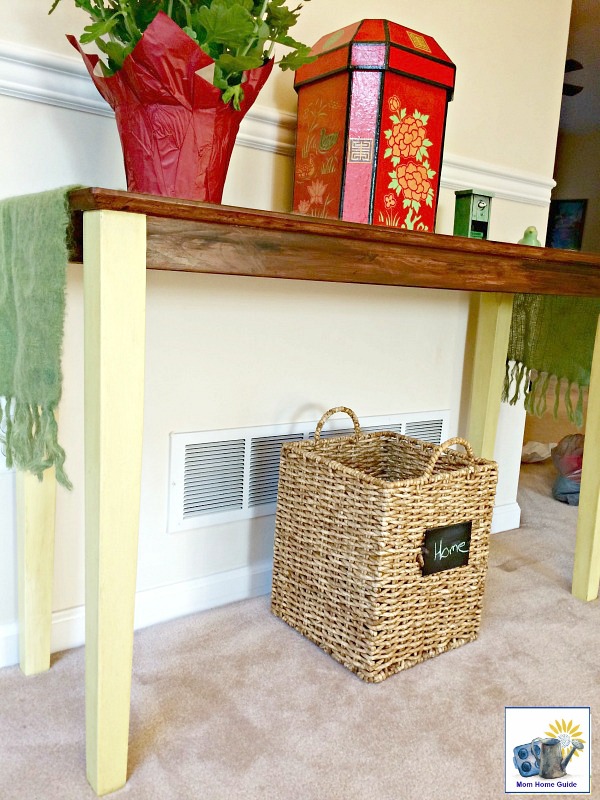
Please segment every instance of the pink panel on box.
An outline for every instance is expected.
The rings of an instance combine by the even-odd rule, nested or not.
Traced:
[[[384,68],[386,56],[386,44],[354,44],[352,47],[351,64],[355,66],[370,66]]]
[[[351,105],[348,134],[342,219],[350,221],[368,223],[370,216],[371,193],[378,120],[380,90],[382,75],[380,71],[368,72],[354,72],[352,78]]]

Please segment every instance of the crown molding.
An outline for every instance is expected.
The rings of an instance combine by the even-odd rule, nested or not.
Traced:
[[[497,198],[536,205],[545,206],[549,204],[551,192],[556,184],[553,179],[518,170],[445,153],[440,181],[444,188],[455,190],[471,189]]]

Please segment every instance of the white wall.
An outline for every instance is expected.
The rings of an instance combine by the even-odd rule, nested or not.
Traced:
[[[137,621],[141,624],[268,589],[273,518],[171,535],[166,534],[168,438],[171,431],[214,429],[314,419],[332,405],[347,404],[361,416],[450,408],[452,433],[463,430],[467,409],[461,403],[469,298],[459,293],[149,272],[148,295],[145,423]],[[388,0],[369,3],[368,15],[386,17],[434,35],[458,66],[456,97],[450,107],[437,229],[444,234],[452,232],[454,189],[469,187],[494,193],[491,238],[515,242],[530,223],[544,231],[550,190],[569,15],[569,0],[487,3],[464,0],[433,0],[426,5]],[[62,32],[81,32],[86,16],[64,0],[49,21],[37,0],[22,0],[3,24],[0,57],[0,150],[2,157],[0,197],[74,183],[125,188],[118,137],[111,118],[9,96],[2,75],[19,65],[1,56],[24,46],[73,61]],[[69,267],[60,427],[74,492],[58,491],[53,645],[56,650],[82,641],[83,565],[82,276],[79,266]],[[292,160],[288,148],[259,149],[238,145],[233,158],[223,200],[225,204],[287,211],[291,203]],[[13,476],[0,473],[0,665],[16,655],[16,615]],[[308,42],[364,16],[364,4],[353,0],[313,0],[305,6],[296,34]],[[277,140],[279,133],[269,120],[285,122],[296,106],[289,72],[272,76],[255,111]],[[514,504],[514,470],[510,431],[520,448],[519,422],[511,418],[503,445],[498,503]],[[23,50],[25,63],[39,56]]]

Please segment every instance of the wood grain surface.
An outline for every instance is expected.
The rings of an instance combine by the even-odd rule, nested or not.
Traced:
[[[600,255],[478,240],[431,233],[408,231],[290,214],[253,210],[97,188],[75,189],[70,195],[74,233],[73,261],[82,260],[82,211],[102,209],[147,214],[147,265],[149,269],[321,281],[327,281],[490,292],[515,292],[600,297]]]

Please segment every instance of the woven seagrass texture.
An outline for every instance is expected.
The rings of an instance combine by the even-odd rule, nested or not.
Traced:
[[[403,669],[477,638],[487,566],[491,522],[498,469],[494,462],[474,458],[470,446],[462,440],[452,440],[439,446],[391,432],[361,434],[354,413],[342,407],[327,412],[320,424],[337,409],[350,413],[355,423],[355,436],[321,439],[319,425],[313,441],[286,443],[282,448],[276,521],[272,600],[272,611],[365,681],[378,682]],[[472,523],[468,565],[422,576],[422,555],[425,531],[468,521]],[[446,449],[458,441],[468,449],[466,453]]]

